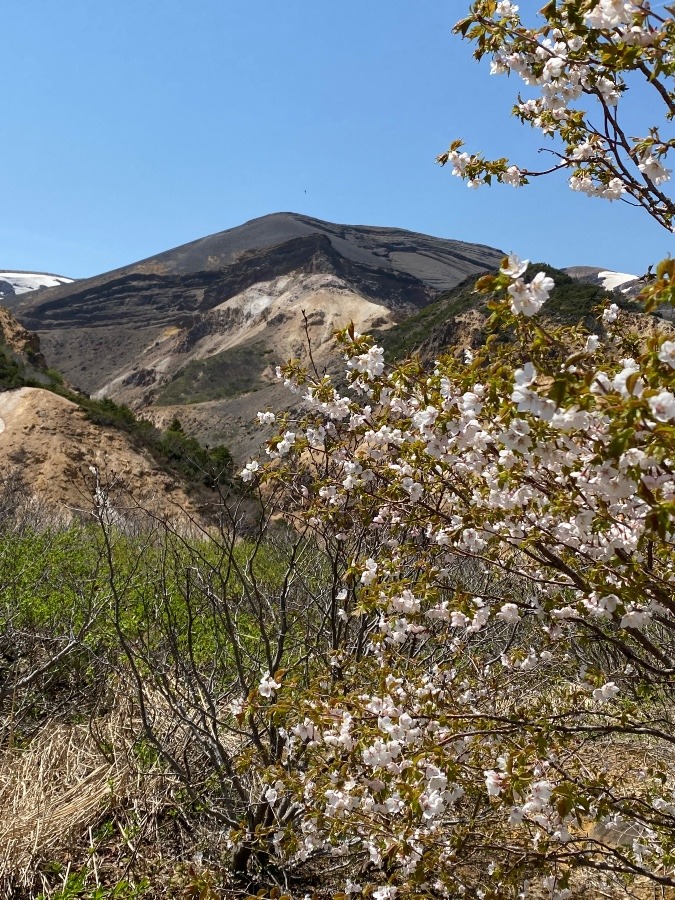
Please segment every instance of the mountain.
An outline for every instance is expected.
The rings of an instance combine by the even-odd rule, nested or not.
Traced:
[[[25,326],[39,334],[48,364],[62,372],[71,383],[93,395],[111,397],[164,426],[177,415],[189,431],[208,443],[226,443],[239,453],[247,453],[258,436],[251,428],[256,410],[289,402],[274,380],[274,367],[290,357],[305,355],[307,326],[316,360],[325,361],[334,330],[353,321],[358,330],[392,327],[468,277],[497,266],[505,254],[493,248],[390,228],[338,225],[286,212],[264,217],[102,275],[9,298],[9,305]]]
[[[428,363],[444,352],[459,352],[483,346],[486,336],[485,326],[490,314],[486,297],[475,293],[475,277],[471,276],[457,286],[442,294],[433,302],[401,323],[381,332],[375,332],[376,339],[384,348],[388,359],[398,359],[416,352]],[[641,316],[639,330],[647,334],[654,326],[657,315],[659,320],[668,317],[659,311],[649,318],[641,313],[639,304],[633,301],[633,294],[623,292],[621,286],[634,276],[623,276],[623,280],[608,277],[619,274],[588,267],[560,270],[543,263],[534,263],[529,266],[526,278],[531,278],[538,272],[542,271],[553,279],[555,286],[541,311],[542,316],[556,324],[573,325],[580,322],[591,331],[597,332],[601,329],[596,308],[603,301],[615,302],[625,310]],[[607,287],[614,282],[619,283],[617,288]]]

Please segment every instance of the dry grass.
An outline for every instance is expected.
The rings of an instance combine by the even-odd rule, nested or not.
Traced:
[[[45,726],[25,749],[13,748],[6,750],[0,758],[0,883],[29,885],[42,861],[54,858],[67,849],[73,837],[89,824],[96,821],[115,799],[130,773],[128,762],[117,758],[112,762],[106,760],[94,741],[87,726],[55,725]]]
[[[26,747],[8,747],[0,755],[0,896],[33,895],[34,888],[49,889],[43,872],[56,862],[70,861],[82,856],[82,845],[85,840],[84,856],[95,869],[94,832],[105,819],[119,810],[158,807],[166,796],[166,781],[157,773],[143,774],[134,759],[130,744],[127,709],[119,706],[96,722],[96,739],[89,724],[46,723]],[[98,881],[98,873],[93,871],[93,880]]]
[[[35,898],[40,891],[52,898],[67,884],[69,874],[84,873],[86,889],[76,895],[89,898],[99,885],[111,890],[124,879],[136,885],[146,876],[152,883],[144,897],[160,898],[196,896],[214,879],[205,897],[236,896],[229,875],[218,866],[218,844],[223,838],[197,817],[188,823],[183,819],[175,782],[146,760],[141,764],[137,739],[141,729],[132,705],[121,688],[115,701],[93,721],[79,724],[47,721],[26,747],[8,746],[0,752],[0,900]],[[604,885],[596,872],[577,872],[572,880],[573,899],[590,898],[649,900],[675,900],[674,892],[640,881],[629,890],[618,883]],[[607,739],[600,754],[613,779],[626,787],[639,781],[639,772],[653,761],[654,747]],[[178,754],[189,749],[189,736],[177,728],[161,698],[154,694],[148,699],[162,739]],[[319,896],[331,892],[324,873],[317,874],[313,888]],[[595,746],[587,762],[591,770],[597,763],[599,746]],[[532,899],[550,896],[533,885]],[[200,847],[210,850],[202,864]],[[583,752],[578,762],[584,768]]]
[[[207,847],[214,866],[223,836],[182,806],[179,782],[161,769],[148,744],[138,737],[143,733],[133,704],[121,685],[111,707],[90,721],[77,724],[47,721],[25,747],[7,745],[0,752],[0,900],[62,896],[59,892],[68,885],[69,876],[84,877],[83,891],[66,895],[88,897],[100,886],[112,891],[121,881],[131,886],[150,880],[152,885],[145,897],[185,896],[186,883],[200,883],[213,870],[201,862],[201,850]],[[177,726],[161,697],[154,694],[146,698],[161,740],[176,754],[190,753],[190,736]],[[226,876],[222,872],[217,879],[222,883]],[[122,892],[119,897],[136,896]]]

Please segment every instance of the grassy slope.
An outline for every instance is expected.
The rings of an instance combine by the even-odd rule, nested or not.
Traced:
[[[476,276],[471,276],[451,290],[441,295],[436,301],[402,323],[386,331],[375,333],[376,341],[383,346],[389,359],[399,359],[414,352],[438,335],[459,315],[473,309],[480,310],[485,309],[485,299],[474,291]],[[602,300],[610,298],[624,308],[640,310],[639,305],[625,299],[621,294],[609,292],[598,286],[581,282],[544,263],[535,263],[528,268],[528,279],[541,270],[554,279],[556,286],[541,313],[560,323],[573,324],[580,322],[591,328],[596,320],[594,309]]]
[[[158,405],[191,404],[221,399],[234,396],[254,390],[260,386],[260,376],[264,369],[271,364],[273,351],[268,349],[261,341],[256,343],[232,348],[203,359],[192,361],[182,368],[160,392],[156,401]]]

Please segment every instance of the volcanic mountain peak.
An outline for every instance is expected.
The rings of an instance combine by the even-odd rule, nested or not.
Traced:
[[[488,247],[459,241],[433,237],[399,228],[335,224],[295,213],[281,212],[264,216],[141,261],[120,271],[184,274],[197,271],[220,269],[240,260],[246,253],[268,249],[293,240],[311,235],[325,235],[334,249],[344,258],[359,264],[408,273],[438,291],[450,288],[487,259],[497,264],[503,256],[502,252]]]
[[[37,303],[49,302],[50,310],[62,300],[85,296],[105,285],[148,284],[159,278],[173,278],[176,285],[191,284],[197,280],[210,281],[215,273],[227,272],[230,277],[237,276],[239,290],[254,283],[255,269],[263,267],[266,278],[288,273],[299,265],[310,266],[313,271],[341,270],[337,274],[349,273],[371,287],[371,294],[386,282],[389,290],[392,278],[407,280],[406,292],[420,295],[411,299],[414,306],[422,305],[439,292],[451,288],[469,275],[497,265],[503,257],[502,251],[481,245],[434,237],[396,228],[334,224],[294,213],[275,213],[197,240],[95,277],[79,280],[74,288],[62,284],[40,294],[40,298],[28,297],[10,304],[13,308],[25,310],[28,316]],[[300,256],[313,257],[320,253],[324,256],[324,262],[301,260]],[[332,269],[326,269],[326,261],[330,261]]]
[[[15,297],[8,304],[25,326],[39,333],[48,363],[81,390],[128,404],[146,417],[163,422],[169,408],[183,421],[188,414],[199,438],[235,447],[263,392],[267,403],[285,402],[271,393],[275,365],[305,353],[308,327],[314,353],[325,359],[335,331],[353,322],[357,330],[386,329],[430,304],[443,291],[500,264],[504,253],[489,247],[420,234],[396,228],[335,224],[292,213],[274,213],[101,275]]]

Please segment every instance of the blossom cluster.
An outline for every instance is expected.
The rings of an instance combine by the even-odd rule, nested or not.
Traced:
[[[672,144],[653,123],[644,128],[642,136],[628,137],[621,118],[621,107],[637,72],[655,92],[655,101],[665,105],[664,114],[671,116],[675,101],[664,74],[675,49],[670,20],[645,3],[622,0],[569,0],[547,6],[540,14],[545,22],[539,27],[527,27],[516,4],[481,0],[473,6],[471,15],[456,25],[456,31],[477,44],[476,57],[490,56],[492,75],[516,73],[526,86],[527,96],[519,96],[513,110],[515,116],[555,141],[552,167],[539,170],[514,165],[504,158],[490,161],[462,150],[462,141],[454,141],[447,152],[437,157],[440,164],[450,163],[454,175],[464,179],[471,189],[496,181],[515,186],[528,183],[529,178],[558,170],[567,171],[570,189],[612,201],[629,195],[663,225],[670,228],[675,210],[672,200],[662,192],[662,186],[670,180],[671,172],[666,163]]]
[[[316,853],[365,855],[381,873],[395,856],[400,874],[397,890],[413,891],[422,885],[445,897],[462,894],[480,870],[500,897],[521,891],[533,865],[550,896],[567,897],[571,863],[602,869],[614,853],[611,843],[587,839],[591,824],[610,829],[617,820],[634,824],[636,838],[623,849],[623,871],[665,871],[672,849],[673,773],[658,763],[645,773],[637,750],[646,731],[661,739],[644,721],[649,695],[671,679],[675,606],[671,593],[675,503],[675,342],[666,326],[647,339],[631,334],[630,317],[615,304],[606,305],[594,333],[539,325],[540,311],[554,284],[543,272],[528,280],[526,263],[511,255],[482,289],[490,292],[494,331],[513,334],[512,340],[476,351],[463,362],[451,356],[438,359],[430,372],[415,360],[387,368],[381,347],[350,331],[341,334],[350,389],[342,394],[327,377],[314,380],[291,364],[280,375],[302,393],[308,415],[269,441],[273,467],[246,466],[242,478],[283,487],[296,502],[285,511],[294,528],[310,528],[321,546],[334,547],[343,572],[333,604],[336,644],[315,688],[291,701],[285,760],[303,759],[301,791],[284,781],[303,811],[294,853],[304,860]],[[592,744],[605,742],[618,723],[634,741],[618,772],[597,765]],[[284,698],[283,684],[267,674],[257,690],[263,698]],[[497,863],[478,833],[505,848]],[[460,861],[452,850],[461,843],[474,849]]]

